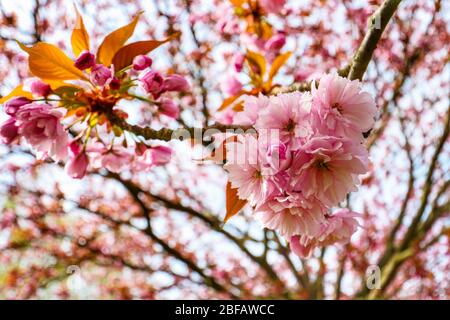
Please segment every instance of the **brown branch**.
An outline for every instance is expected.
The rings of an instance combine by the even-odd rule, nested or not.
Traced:
[[[420,205],[402,241],[398,247],[397,245],[386,260],[385,267],[382,273],[381,289],[372,291],[369,296],[371,298],[376,298],[383,294],[386,289],[394,278],[397,272],[402,265],[416,250],[415,245],[423,238],[423,233],[418,232],[418,226],[428,204],[428,200],[433,186],[433,175],[441,152],[450,134],[450,107],[448,107],[443,133],[438,142],[430,163],[422,194]],[[437,218],[440,212],[444,212],[449,209],[444,206],[435,209],[431,214],[433,223]],[[362,295],[367,294],[368,289],[364,288],[361,292]]]
[[[369,18],[369,30],[366,34],[359,48],[352,59],[351,65],[348,77],[351,81],[357,79],[361,80],[373,55],[382,34],[401,1],[402,0],[385,0],[378,10]]]
[[[147,219],[148,223],[145,233],[155,242],[161,246],[165,252],[177,259],[181,261],[189,267],[193,271],[200,275],[206,285],[214,289],[219,292],[227,293],[232,299],[238,299],[239,297],[225,288],[222,284],[218,283],[212,276],[207,275],[203,269],[198,266],[195,262],[184,256],[180,252],[173,248],[167,243],[162,239],[157,236],[153,231],[151,226],[149,217],[150,213],[145,205],[139,197],[139,192],[135,189],[126,184],[122,184],[127,190],[136,202],[140,205],[142,212],[143,216]]]
[[[238,238],[223,228],[223,222],[212,216],[207,216],[194,209],[172,201],[161,196],[152,194],[144,191],[137,185],[131,181],[122,179],[119,175],[113,173],[109,173],[108,176],[118,181],[135,194],[143,193],[153,199],[162,203],[166,208],[186,213],[202,221],[206,224],[213,230],[222,234],[236,245],[245,254],[254,262],[260,266],[265,271],[269,277],[275,284],[284,288],[285,286],[283,282],[264,257],[254,255],[245,245],[245,243],[243,239]]]

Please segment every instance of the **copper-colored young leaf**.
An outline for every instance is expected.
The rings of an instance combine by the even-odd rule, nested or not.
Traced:
[[[245,0],[230,0],[230,2],[233,6],[238,7],[242,7],[242,6],[245,2]]]
[[[15,88],[7,95],[1,98],[0,99],[0,104],[2,104],[11,99],[12,98],[20,96],[32,99],[33,97],[31,93],[23,90],[23,85],[20,85]]]
[[[81,52],[85,50],[89,50],[89,44],[90,40],[84,24],[83,19],[75,5],[76,19],[76,20],[74,28],[72,32],[71,39],[73,53],[74,53],[75,57],[78,57]]]
[[[281,54],[274,59],[276,60],[273,60],[271,67],[270,65],[269,78],[268,82],[272,82],[273,79],[276,75],[280,69],[288,60],[291,57],[292,53],[293,52],[288,51],[288,52]]]
[[[281,67],[285,64],[290,57],[292,53],[293,52],[286,52],[286,53],[278,55],[274,60],[272,64],[269,72],[269,76],[268,83],[270,83],[271,84],[273,79],[278,72]]]
[[[224,219],[224,222],[226,222],[232,217],[235,215],[246,205],[247,201],[245,200],[239,199],[237,192],[237,189],[232,188],[231,186],[231,182],[227,182],[226,191],[226,215]]]
[[[124,46],[117,51],[112,60],[116,71],[122,70],[122,69],[131,65],[134,58],[139,55],[146,54],[150,52],[158,47],[163,44],[179,36],[179,33],[171,36],[164,40],[154,40],[140,41],[129,44]]]
[[[97,54],[97,61],[107,66],[110,66],[113,58],[119,49],[122,48],[126,41],[131,37],[134,32],[135,28],[140,16],[140,12],[130,23],[112,32],[108,35],[104,39],[99,48]]]
[[[226,98],[222,103],[218,110],[218,111],[222,111],[224,110],[230,105],[234,102],[240,97],[244,94],[248,92],[245,91],[242,91],[237,94],[233,96]]]
[[[32,47],[28,47],[20,43],[19,44],[22,49],[29,54],[29,68],[32,74],[42,79],[51,81],[56,80],[67,80],[86,79],[82,71],[75,67],[73,61],[62,51],[57,47],[51,44],[40,42]]]
[[[259,54],[259,53],[248,50],[247,49],[246,58],[246,59],[249,64],[251,72],[254,73],[259,76],[260,79],[264,79],[263,78],[266,72],[266,61],[263,55]]]

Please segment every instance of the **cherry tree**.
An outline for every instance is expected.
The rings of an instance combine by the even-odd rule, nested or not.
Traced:
[[[283,299],[445,299],[449,298],[450,123],[448,47],[449,35],[448,4],[440,1],[307,1],[263,0],[79,1],[74,5],[61,0],[30,0],[18,5],[0,0],[2,27],[0,31],[1,87],[1,137],[0,298],[111,298],[130,299],[213,298],[236,299],[262,298]]]

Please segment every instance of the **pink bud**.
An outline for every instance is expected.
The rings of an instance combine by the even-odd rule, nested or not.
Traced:
[[[137,71],[140,71],[145,69],[152,66],[152,60],[150,57],[143,55],[137,55],[133,60],[133,69]]]
[[[10,118],[4,122],[0,127],[0,141],[1,141],[6,144],[11,144],[17,137],[18,139],[18,127],[16,124],[16,119],[12,118]]]
[[[234,65],[236,72],[240,72],[242,71],[245,59],[245,56],[243,54],[239,53],[234,56]]]
[[[65,167],[67,174],[76,179],[80,179],[85,176],[88,164],[89,163],[88,158],[85,152],[81,150],[81,146],[78,142],[74,141],[69,144],[69,159]]]
[[[84,70],[95,66],[95,55],[86,50],[82,51],[76,60],[74,66],[81,70]]]
[[[278,33],[270,38],[266,43],[265,45],[265,49],[268,51],[277,52],[285,45],[286,41],[286,36],[282,33]]]
[[[158,72],[151,70],[139,76],[140,84],[147,93],[151,93],[155,97],[159,97],[160,93],[161,93],[164,80]]]
[[[45,97],[49,95],[51,91],[51,89],[50,85],[47,84],[38,79],[31,81],[31,90],[32,94],[38,97]]]
[[[20,108],[25,105],[30,104],[32,101],[24,97],[16,97],[7,101],[4,105],[4,109],[7,114],[13,116],[18,110]]]
[[[173,100],[165,98],[162,100],[160,105],[159,108],[160,113],[175,119],[179,117],[180,110],[179,109],[178,105],[173,102]]]
[[[150,148],[151,153],[152,163],[155,165],[163,165],[169,162],[171,158],[172,152],[171,148],[164,146],[158,146]]]
[[[105,66],[101,64],[97,64],[92,68],[91,77],[90,75],[91,82],[95,85],[100,86],[104,86],[108,80],[112,77],[112,73],[110,69]]]
[[[183,76],[176,74],[172,74],[165,79],[163,89],[165,91],[185,91],[189,90],[189,85],[185,78]]]

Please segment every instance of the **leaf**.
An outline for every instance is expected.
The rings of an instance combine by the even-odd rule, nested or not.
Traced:
[[[97,54],[97,60],[106,66],[110,66],[113,58],[120,48],[122,48],[126,41],[132,36],[141,13],[139,13],[130,23],[112,32],[106,36],[99,48]]]
[[[218,111],[222,111],[225,109],[235,101],[241,96],[246,93],[248,92],[244,90],[235,95],[227,98],[224,100],[218,110]]]
[[[266,72],[266,62],[265,58],[261,54],[248,50],[247,49],[246,59],[250,66],[251,73],[252,72],[256,74],[261,78],[262,80]]]
[[[226,192],[226,215],[224,219],[224,222],[226,222],[232,217],[238,213],[247,203],[247,200],[243,200],[238,197],[237,191],[238,190],[231,187],[231,182],[227,181]]]
[[[7,95],[1,98],[0,99],[0,104],[2,104],[14,97],[22,96],[31,99],[33,99],[33,95],[29,92],[23,90],[23,85],[19,85],[14,89]]]
[[[269,77],[268,82],[270,85],[268,86],[270,86],[274,77],[278,72],[281,67],[285,64],[290,57],[292,53],[293,52],[286,52],[286,53],[279,55],[276,57],[272,64],[269,73]]]
[[[73,53],[74,53],[75,57],[78,57],[82,51],[87,50],[89,51],[89,42],[90,42],[88,33],[87,32],[84,24],[83,19],[75,5],[76,19],[75,26],[72,32],[71,39]]]
[[[82,71],[75,67],[73,61],[62,51],[57,47],[51,44],[40,42],[32,47],[27,47],[19,42],[20,47],[29,54],[29,68],[32,74],[40,78],[45,81],[62,80],[71,80],[82,79],[87,80]]]
[[[155,49],[161,45],[179,36],[180,33],[177,33],[164,40],[154,40],[140,41],[129,44],[124,46],[117,51],[112,60],[112,64],[114,65],[116,71],[119,71],[126,67],[130,66],[132,63],[134,58],[139,55],[146,54]]]
[[[245,0],[230,0],[230,2],[233,6],[238,7],[242,7],[242,6],[245,2]]]

